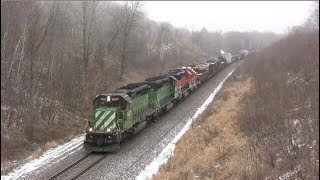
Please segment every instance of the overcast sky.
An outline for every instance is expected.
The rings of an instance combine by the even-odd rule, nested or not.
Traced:
[[[142,1],[143,5],[142,9],[146,12],[148,17],[153,20],[167,22],[177,27],[182,27],[191,30],[200,30],[204,27],[210,31],[223,31],[223,32],[232,30],[243,31],[253,30],[264,31],[272,31],[278,33],[282,33],[286,32],[287,28],[296,25],[303,23],[308,17],[311,9],[312,1]]]

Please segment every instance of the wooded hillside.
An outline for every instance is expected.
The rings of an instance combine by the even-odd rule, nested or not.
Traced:
[[[175,67],[203,61],[218,55],[220,49],[233,53],[241,49],[262,49],[279,38],[277,34],[254,32],[208,32],[205,28],[199,32],[191,32],[185,29],[178,29],[167,23],[151,21],[141,10],[142,2],[127,2],[121,5],[114,2],[86,1],[81,2],[47,1],[23,1],[19,2],[9,1],[1,1],[1,160],[1,173],[14,165],[12,163],[2,164],[17,159],[22,159],[40,147],[51,141],[65,138],[82,132],[86,123],[85,119],[90,118],[92,100],[95,95],[112,90],[127,83],[140,81],[146,78],[163,72]]]

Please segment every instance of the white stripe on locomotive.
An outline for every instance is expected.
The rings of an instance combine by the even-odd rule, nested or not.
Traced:
[[[95,128],[97,128],[99,124],[103,121],[105,117],[111,113],[111,111],[105,111],[104,113],[95,124]]]
[[[102,112],[103,111],[96,111],[95,116],[96,119]]]
[[[113,122],[111,121],[115,119],[115,114],[114,112],[112,116],[111,114],[111,117],[105,122],[103,126],[101,126],[100,130],[102,130],[106,128],[110,123],[111,122]],[[109,128],[113,128],[115,126],[115,122],[112,127]]]

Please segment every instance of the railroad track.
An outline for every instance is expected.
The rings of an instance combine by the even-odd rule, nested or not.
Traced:
[[[69,171],[77,165],[81,164],[83,162],[95,153],[91,152],[90,152],[83,157],[77,161],[73,163],[56,174],[50,178],[48,179],[50,180],[57,179]],[[81,168],[80,173],[78,169],[78,172],[71,178],[67,178],[73,180],[78,178],[99,163],[108,156],[108,154],[104,154],[102,155],[94,161],[85,166],[87,168]]]
[[[168,116],[173,116],[170,118],[174,118],[174,119],[179,117],[181,119],[192,117],[192,116],[196,111],[190,113],[190,108],[187,108],[183,110],[182,116],[180,115],[181,116],[174,114]],[[165,136],[177,125],[181,122],[178,121],[172,125],[172,128],[170,128],[156,140],[155,141],[155,142],[159,142]],[[198,95],[201,96],[197,98],[202,99],[207,99],[210,95],[216,88],[216,87],[214,88],[210,88],[210,92],[208,93]],[[140,159],[137,159],[129,165],[123,172],[130,171],[130,170]],[[193,101],[193,103],[188,105],[191,107],[199,106],[200,107],[205,101],[199,104],[195,101]],[[154,144],[147,152],[153,151],[153,150],[157,144]],[[122,179],[121,175],[120,175],[113,179],[118,180]],[[191,92],[194,93],[202,89],[204,87],[200,86],[195,92]],[[178,106],[179,106],[183,105],[179,103]],[[205,83],[209,83],[211,82],[207,82]],[[189,98],[187,97],[189,100],[190,98],[189,96]],[[176,107],[174,108],[178,108],[180,107]],[[236,65],[235,67],[237,67]],[[234,67],[233,69],[235,69]],[[181,103],[183,103],[182,101]]]

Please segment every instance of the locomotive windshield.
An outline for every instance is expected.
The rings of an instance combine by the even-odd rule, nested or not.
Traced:
[[[94,107],[95,109],[101,107],[117,107],[124,108],[126,104],[124,100],[121,97],[117,96],[104,96],[106,97],[102,96],[104,97],[99,97],[94,100]]]

